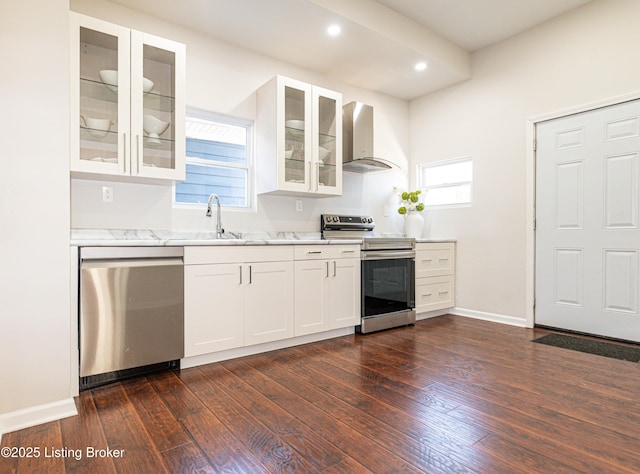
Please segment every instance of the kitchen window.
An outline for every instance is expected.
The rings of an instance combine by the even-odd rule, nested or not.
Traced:
[[[449,160],[419,164],[417,168],[417,180],[418,188],[424,191],[424,201],[425,205],[432,208],[442,207],[469,206],[472,201],[472,177],[473,165],[471,156]]]
[[[252,144],[253,122],[208,112],[188,110],[186,118],[186,180],[176,184],[174,188],[174,206],[179,207],[205,207],[210,194],[214,193],[218,195],[222,206],[229,208],[250,209],[252,205]]]

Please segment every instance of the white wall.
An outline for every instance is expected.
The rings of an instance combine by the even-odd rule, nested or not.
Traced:
[[[247,51],[191,31],[107,2],[98,0],[90,2],[71,1],[71,10],[185,43],[187,48],[187,105],[250,119],[256,118],[255,91],[275,75],[280,74],[342,92],[345,104],[355,99],[373,105],[375,110],[375,153],[402,166],[394,171],[365,175],[345,173],[342,198],[304,198],[302,214],[295,211],[295,197],[258,196],[257,212],[223,211],[223,226],[230,231],[286,231],[319,232],[319,215],[324,212],[363,213],[374,215],[380,232],[398,232],[402,230],[402,220],[394,211],[386,218],[383,209],[388,206],[392,212],[398,200],[393,193],[393,186],[406,187],[408,178],[409,130],[409,102],[329,80],[323,75]],[[201,210],[172,209],[172,190],[170,186],[109,183],[114,189],[114,203],[101,203],[101,187],[106,181],[72,180],[72,228],[139,228],[193,230],[212,230],[216,224]]]
[[[0,61],[3,65],[0,92],[1,113],[0,118],[2,177],[0,188],[0,309],[0,355],[3,365],[0,375],[0,432],[16,429],[16,422],[30,422],[21,410],[47,406],[66,400],[71,403],[70,369],[71,351],[69,263],[69,151],[68,0],[5,0],[0,5]],[[21,411],[20,418],[12,416]]]
[[[527,120],[540,116],[640,91],[640,62],[638,58],[640,3],[636,0],[599,0],[495,46],[478,51],[472,57],[472,80],[411,102],[411,168],[422,161],[435,161],[469,155],[474,159],[473,205],[469,208],[427,211],[430,236],[458,238],[457,279],[457,307],[477,315],[524,322],[526,313],[525,298],[529,285],[526,255],[528,231],[527,187],[533,183],[527,172]]]

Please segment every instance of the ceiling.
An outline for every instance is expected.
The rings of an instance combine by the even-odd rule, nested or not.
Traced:
[[[410,100],[471,77],[470,53],[510,37],[591,1],[587,0],[180,0],[109,0],[114,3],[193,29],[220,40],[321,73],[332,79],[400,98]],[[342,32],[336,37],[327,36],[326,30],[330,24],[339,24]],[[416,71],[413,65],[422,60],[429,65],[425,71]]]
[[[533,27],[561,14],[592,1],[593,0],[376,0],[376,1],[413,20],[466,50],[471,52],[501,41]]]

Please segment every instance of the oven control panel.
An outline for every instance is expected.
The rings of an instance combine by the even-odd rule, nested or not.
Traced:
[[[366,230],[371,229],[375,226],[373,217],[369,216],[355,216],[333,215],[321,215],[321,225],[323,228],[336,227],[347,227],[352,229],[357,228],[361,228]]]
[[[359,239],[373,236],[373,232],[375,225],[373,217],[369,216],[354,216],[330,214],[323,214],[321,217],[321,230],[322,238],[334,238],[341,239],[355,238]]]

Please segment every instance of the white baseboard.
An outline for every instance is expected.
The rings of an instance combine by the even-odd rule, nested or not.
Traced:
[[[297,337],[271,342],[206,354],[181,359],[180,367],[185,369],[198,366],[246,356],[299,345],[347,335],[355,333],[355,327],[350,327],[332,330],[320,333]]]
[[[526,318],[518,318],[511,316],[485,312],[461,308],[455,307],[448,311],[450,314],[494,322],[516,326],[521,327],[526,327]]]
[[[71,416],[77,415],[77,409],[73,398],[69,398],[61,401],[30,407],[0,415],[0,441],[2,434],[57,420]]]
[[[425,319],[427,319],[444,315],[450,313],[450,311],[447,307],[447,309],[436,310],[417,313],[416,315],[416,319],[417,321]]]

